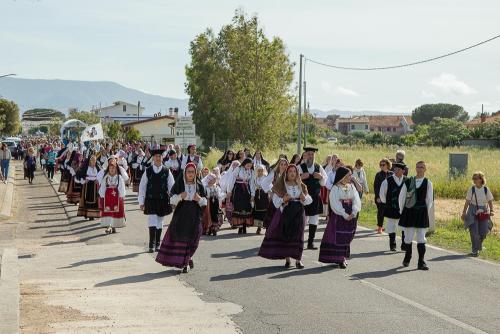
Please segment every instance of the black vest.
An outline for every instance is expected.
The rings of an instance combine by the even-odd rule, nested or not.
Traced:
[[[425,208],[427,210],[426,198],[427,194],[428,179],[424,178],[420,187],[416,189],[416,202],[413,208],[417,209],[421,209]],[[410,187],[411,180],[409,177],[405,182],[407,188],[409,191]]]
[[[153,169],[153,165],[148,167],[146,171],[148,180],[146,192],[146,199],[163,200],[167,200],[169,203],[168,185],[169,171],[167,167],[162,167],[162,169],[159,173],[155,173]]]
[[[395,180],[393,175],[387,179],[388,186],[386,196],[386,203],[384,212],[384,216],[389,218],[393,218],[395,219],[400,218],[399,195],[403,185],[405,184],[407,178],[403,176],[403,181],[399,187]]]
[[[313,174],[310,174],[308,178],[307,179],[303,179],[304,184],[307,186],[308,193],[312,196],[318,196],[320,193],[321,189],[320,180],[314,178]],[[308,173],[308,168],[306,163],[304,163],[300,165],[300,166],[303,172],[304,173]],[[316,163],[314,163],[314,173],[319,173],[319,170],[320,166]]]

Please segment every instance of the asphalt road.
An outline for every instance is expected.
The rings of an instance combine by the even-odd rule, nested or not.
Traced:
[[[468,333],[500,333],[500,265],[437,249],[428,248],[426,258],[431,271],[425,272],[416,270],[416,246],[414,245],[414,258],[409,268],[402,268],[403,252],[394,253],[388,252],[388,236],[375,234],[370,230],[359,229],[351,248],[352,258],[346,271],[317,263],[318,251],[304,251],[305,270],[285,269],[282,261],[271,261],[256,256],[263,237],[252,234],[242,236],[229,229],[227,222],[218,237],[203,237],[194,259],[195,269],[178,277],[199,291],[205,301],[228,301],[242,306],[243,311],[232,318],[244,333]],[[79,240],[90,244],[116,242],[146,247],[148,235],[146,218],[138,208],[136,195],[130,189],[126,199],[127,227],[112,235],[106,236],[95,221],[73,220],[69,233],[78,236]],[[76,215],[76,206],[65,206],[70,216]],[[325,226],[324,222],[318,229],[317,241],[318,245]]]

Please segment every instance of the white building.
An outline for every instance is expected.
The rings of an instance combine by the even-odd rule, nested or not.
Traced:
[[[100,117],[102,122],[107,122],[118,121],[122,123],[135,122],[144,120],[152,118],[149,116],[143,116],[145,108],[127,102],[121,101],[115,101],[113,105],[93,110],[94,113]]]

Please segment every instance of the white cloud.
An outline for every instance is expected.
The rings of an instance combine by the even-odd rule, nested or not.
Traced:
[[[329,82],[322,80],[321,83],[321,89],[325,92],[330,93],[332,88],[331,84]]]
[[[353,90],[339,86],[337,86],[334,92],[334,93],[338,95],[351,96],[355,97],[360,96],[358,95],[360,94]]]
[[[422,89],[422,94],[421,94],[423,98],[431,98],[435,97],[435,94],[434,93],[423,90]]]
[[[459,80],[452,74],[444,73],[437,77],[432,79],[429,83],[433,86],[442,90],[447,93],[452,93],[458,95],[470,95],[478,93],[476,90],[469,86],[464,82]]]

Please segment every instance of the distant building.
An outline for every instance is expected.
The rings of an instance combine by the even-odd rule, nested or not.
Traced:
[[[370,130],[368,117],[363,116],[346,118],[339,117],[335,122],[335,130],[345,135],[349,134],[349,133],[358,131],[359,132],[369,132]]]
[[[161,144],[174,144],[175,138],[176,115],[166,115],[164,116],[153,117],[145,120],[141,120],[124,124],[122,126],[123,131],[127,131],[132,128],[134,128],[139,131],[143,140],[155,141]]]
[[[485,115],[487,114],[482,114],[480,117],[467,122],[464,124],[469,128],[473,128],[479,125],[486,123],[492,123],[498,121],[500,121],[500,112],[497,112],[490,116]]]
[[[102,122],[106,123],[107,122],[120,121],[123,125],[124,123],[135,122],[145,120],[152,118],[152,116],[143,116],[145,108],[137,105],[122,101],[116,101],[110,106],[105,107],[92,110],[94,113],[100,117]]]
[[[336,119],[334,129],[342,134],[346,135],[352,132],[379,132],[390,135],[403,135],[409,133],[413,124],[411,117],[403,115],[379,115],[375,116],[358,116],[346,118],[340,117]]]
[[[196,144],[194,145],[201,146],[201,140],[196,134],[196,127],[191,117],[186,116],[184,117],[180,117],[176,125],[175,134],[175,144],[181,145],[184,148],[191,144]]]

